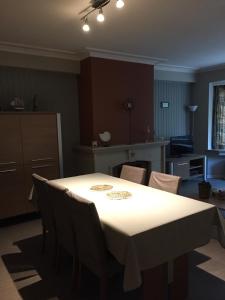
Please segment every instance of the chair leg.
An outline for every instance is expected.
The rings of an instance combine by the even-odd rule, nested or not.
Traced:
[[[60,267],[61,253],[61,245],[57,243],[56,250],[56,272],[59,273],[60,271]]]
[[[80,273],[79,275],[80,271],[80,267],[78,261],[78,257],[74,255],[73,257],[72,270],[72,287],[73,289],[77,289],[78,288],[78,284]]]
[[[57,261],[58,257],[57,258],[58,253],[57,255],[58,249],[57,251],[58,244],[57,239],[55,234],[53,234],[52,237],[53,240],[52,245],[53,243],[52,250],[52,263],[54,267],[57,265]]]
[[[72,289],[75,293],[75,299],[80,299],[81,282],[82,270],[82,266],[78,261],[79,260],[75,260],[77,261],[76,265],[76,271],[75,269],[76,275],[74,272],[73,281],[74,285],[73,285]]]
[[[108,298],[108,278],[107,278],[104,276],[100,278],[100,300],[107,300]]]
[[[46,229],[44,225],[42,225],[42,248],[41,252],[44,253],[45,253],[46,247]]]
[[[81,286],[82,274],[82,265],[79,261],[78,264],[78,271],[76,285],[78,290],[80,290]]]

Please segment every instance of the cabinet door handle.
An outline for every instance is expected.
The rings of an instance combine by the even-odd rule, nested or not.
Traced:
[[[16,164],[16,162],[12,161],[8,161],[10,162],[0,162],[0,165],[7,165],[12,164]]]
[[[52,164],[46,164],[44,165],[32,166],[32,169],[36,169],[50,167],[54,167],[54,165]]]
[[[0,173],[7,173],[16,172],[16,169],[9,169],[5,170],[0,170]]]
[[[184,165],[188,165],[188,163],[186,162],[184,163],[177,163],[177,165],[182,166]]]
[[[30,160],[33,162],[38,162],[50,160],[54,160],[55,159],[51,157],[48,157],[44,158],[40,158]]]

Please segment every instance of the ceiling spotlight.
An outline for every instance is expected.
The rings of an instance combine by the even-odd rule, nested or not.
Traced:
[[[101,7],[97,16],[97,21],[100,22],[104,22],[105,19],[102,8]]]
[[[111,0],[89,0],[89,5],[81,11],[79,13],[81,16],[80,21],[83,23],[82,28],[84,32],[89,32],[91,29],[88,23],[88,19],[92,13],[96,13],[97,10],[98,12],[98,13],[96,17],[97,21],[101,23],[104,22],[105,18],[104,14],[103,13],[103,7],[105,7],[109,4]],[[115,0],[116,6],[119,9],[123,8],[123,7],[125,4],[124,0]]]
[[[86,18],[84,21],[84,23],[82,27],[83,31],[85,32],[89,32],[90,31],[90,27]]]
[[[116,7],[120,9],[121,7],[122,9],[124,5],[124,1],[122,0],[117,0],[116,5]]]

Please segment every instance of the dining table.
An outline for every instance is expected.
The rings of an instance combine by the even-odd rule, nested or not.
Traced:
[[[83,198],[93,202],[96,207],[105,237],[107,247],[110,252],[116,259],[120,263],[124,266],[123,281],[123,287],[124,291],[128,291],[133,290],[141,286],[143,282],[143,272],[153,269],[171,262],[195,249],[208,243],[211,237],[212,227],[216,225],[218,235],[221,239],[221,243],[224,243],[224,233],[225,231],[224,222],[218,210],[214,205],[182,196],[135,183],[119,178],[100,173],[94,173],[83,175],[52,180],[54,182],[69,189],[75,196]]]

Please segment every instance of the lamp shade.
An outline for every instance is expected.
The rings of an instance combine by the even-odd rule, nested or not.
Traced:
[[[109,142],[111,139],[111,133],[107,131],[104,132],[99,134],[100,140],[103,142]]]

